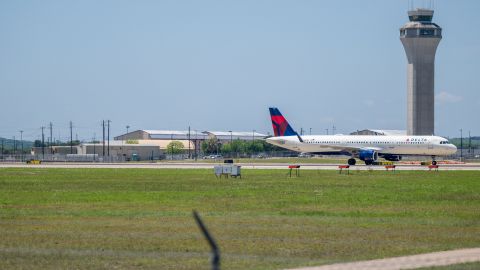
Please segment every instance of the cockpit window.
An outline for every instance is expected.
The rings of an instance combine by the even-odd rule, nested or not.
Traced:
[[[441,141],[440,144],[450,144],[449,141]]]

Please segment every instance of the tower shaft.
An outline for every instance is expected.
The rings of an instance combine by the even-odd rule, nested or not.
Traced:
[[[407,71],[407,134],[412,135],[434,135],[434,67],[436,50],[441,39],[441,28],[437,25],[431,22],[433,15],[433,10],[418,9],[409,12],[410,22],[400,29],[400,38],[406,53],[408,62]]]

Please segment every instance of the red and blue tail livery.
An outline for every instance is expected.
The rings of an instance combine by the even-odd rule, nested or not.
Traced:
[[[287,121],[278,109],[279,108],[271,107],[269,109],[271,117],[272,125],[274,133],[274,136],[297,136],[297,133],[295,132]]]

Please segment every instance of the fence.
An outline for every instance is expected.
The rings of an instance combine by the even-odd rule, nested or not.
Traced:
[[[0,156],[0,162],[25,162],[31,160],[40,160],[44,162],[102,162],[109,163],[126,162],[125,157],[121,156],[100,156],[97,154],[88,154],[84,155],[76,154],[49,154],[41,155],[43,154],[31,155],[32,154],[18,155],[5,154]]]

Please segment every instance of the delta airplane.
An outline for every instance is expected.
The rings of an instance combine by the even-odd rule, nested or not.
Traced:
[[[274,132],[274,137],[270,137],[265,140],[269,143],[293,151],[329,155],[327,154],[336,155],[342,154],[352,156],[348,161],[348,165],[356,165],[356,158],[365,162],[366,165],[370,165],[380,157],[390,161],[400,161],[403,155],[414,155],[431,156],[433,165],[437,164],[435,157],[451,155],[457,152],[457,148],[446,139],[438,136],[390,136],[336,135],[310,135],[300,136],[290,125],[277,108],[269,108]]]

